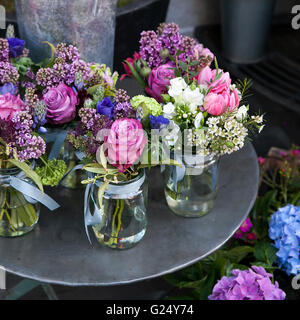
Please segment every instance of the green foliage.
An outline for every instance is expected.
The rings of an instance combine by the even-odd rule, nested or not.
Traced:
[[[66,163],[62,160],[52,159],[54,160],[46,160],[42,158],[41,158],[43,162],[44,165],[36,168],[36,173],[40,178],[43,184],[44,185],[53,187],[59,184],[59,183],[65,174],[67,169]]]
[[[244,78],[246,79],[240,80],[240,79],[236,82],[236,86],[239,91],[240,91],[242,96],[241,102],[245,103],[247,98],[250,96],[251,96],[250,89],[252,87],[253,83],[254,82],[250,79]]]
[[[217,251],[200,262],[176,274],[172,274],[165,277],[169,282],[180,289],[189,289],[187,295],[179,297],[182,299],[206,299],[211,294],[213,287],[220,278],[224,276],[230,276],[233,269],[238,269],[243,270],[255,265],[263,267],[272,274],[277,268],[275,265],[277,249],[273,245],[268,235],[270,216],[281,207],[289,203],[298,206],[300,205],[300,180],[299,159],[294,154],[298,147],[294,147],[294,153],[291,151],[282,156],[266,158],[262,165],[260,176],[263,192],[257,197],[256,202],[251,212],[250,217],[253,224],[253,231],[258,239],[249,243],[249,245],[237,240],[231,242],[221,249]],[[248,86],[244,84],[244,89]]]

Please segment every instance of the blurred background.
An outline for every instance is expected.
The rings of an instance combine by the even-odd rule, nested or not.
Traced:
[[[297,28],[297,0],[149,0],[119,0],[117,5],[115,30],[114,58],[113,67],[122,74],[122,61],[138,50],[138,42],[141,31],[145,30],[156,29],[159,23],[164,21],[178,23],[183,34],[195,37],[215,54],[222,69],[230,72],[233,78],[247,78],[253,80],[252,96],[248,100],[253,112],[260,111],[266,115],[267,124],[261,135],[253,142],[259,156],[265,156],[271,147],[276,147],[288,149],[294,144],[300,144],[299,128],[300,112],[300,60],[299,56],[300,46],[300,32]],[[128,286],[104,288],[73,288],[54,286],[56,293],[60,299],[157,299],[166,296],[170,291],[172,287],[162,279],[157,279]],[[10,0],[0,0],[0,4],[6,8],[7,24],[12,23],[17,27],[17,23],[20,19],[21,12],[16,16],[14,1]],[[41,288],[37,288],[22,298],[25,299],[47,299]],[[19,281],[18,277],[9,276],[7,286],[11,287]],[[26,0],[24,4],[38,2],[38,0]],[[5,30],[0,30],[1,36],[5,36]],[[21,35],[26,31],[19,29]],[[136,88],[131,86],[133,94]],[[99,42],[102,36],[99,31]],[[23,0],[16,0],[21,4]],[[97,31],[90,29],[91,33]],[[51,23],[56,23],[54,18]]]

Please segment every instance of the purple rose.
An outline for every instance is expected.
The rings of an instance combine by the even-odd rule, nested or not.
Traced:
[[[9,83],[5,83],[4,85],[0,86],[0,93],[1,95],[5,95],[5,94],[9,93],[13,95],[17,95],[18,91],[17,87],[12,83],[11,82]]]
[[[9,51],[10,57],[15,58],[16,58],[22,55],[23,53],[24,48],[25,44],[25,41],[17,38],[8,38],[7,40],[9,44]]]
[[[173,67],[169,64],[165,64],[158,67],[154,68],[148,78],[148,87],[145,88],[146,93],[157,100],[159,102],[163,102],[163,100],[161,96],[161,94],[167,93],[167,86],[170,85],[170,80],[175,77],[174,76],[174,72],[171,68]]]
[[[97,107],[97,113],[107,116],[111,119],[113,117],[114,113],[114,105],[110,98],[109,97],[105,97],[101,102],[98,102]]]
[[[75,118],[76,114],[76,106],[78,101],[76,93],[69,87],[62,83],[57,86],[57,87],[49,89],[45,95],[44,93],[43,99],[47,107],[47,113],[46,117],[50,124],[62,124],[67,123],[71,121]]]

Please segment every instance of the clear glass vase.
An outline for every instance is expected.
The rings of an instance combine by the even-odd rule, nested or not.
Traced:
[[[101,218],[101,223],[91,226],[99,243],[107,247],[115,249],[128,249],[133,247],[140,242],[146,233],[147,221],[146,211],[148,194],[148,185],[144,170],[135,179],[117,184],[111,184],[111,189],[105,192],[103,198],[103,210],[100,210],[98,195],[99,186],[94,185],[90,198],[90,208],[94,207],[94,212],[100,212]],[[117,186],[117,191],[113,190]]]
[[[182,168],[173,166],[167,166],[165,172],[165,195],[168,206],[174,213],[180,216],[194,218],[202,216],[208,213],[213,208],[217,194],[218,186],[219,159],[213,156],[203,157],[199,157],[200,161],[199,162],[191,161],[185,157],[181,156],[179,160],[175,158],[175,160],[183,164]]]
[[[71,171],[74,167],[80,163],[80,160],[76,157],[75,150],[68,142],[69,141],[64,141],[59,153],[58,159],[63,160],[64,160],[67,165],[67,173]],[[60,185],[66,188],[73,189],[83,188],[85,186],[81,184],[81,181],[87,179],[87,177],[86,173],[82,170],[76,170],[66,175],[66,176],[60,183]]]
[[[21,171],[17,168],[11,168],[9,169],[0,169],[0,236],[5,237],[15,237],[24,235],[33,230],[39,219],[40,205],[37,203],[30,203],[23,194],[11,187],[8,182],[10,176],[17,176]],[[28,182],[31,181],[27,178],[23,178]]]

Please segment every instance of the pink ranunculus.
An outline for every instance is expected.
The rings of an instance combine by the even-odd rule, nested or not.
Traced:
[[[216,80],[215,79],[217,70],[213,70],[208,66],[201,70],[198,76],[198,81],[199,85],[203,84],[208,86],[212,88],[211,89],[210,92],[217,93],[221,93],[230,89],[231,81],[231,80],[230,76],[228,72],[225,73],[223,72],[220,78]],[[219,70],[220,73],[223,70]]]
[[[44,93],[43,99],[47,107],[47,113],[46,117],[48,121],[52,124],[62,124],[67,123],[71,121],[75,118],[76,114],[76,106],[78,102],[77,95],[73,89],[62,83],[57,86],[57,87],[49,89],[45,95]]]
[[[114,166],[117,167],[120,172],[124,172],[128,168],[134,164],[141,156],[145,146],[147,142],[141,123],[135,119],[124,118],[115,121],[112,126],[108,135],[105,140],[105,147],[107,152],[109,163]]]
[[[3,120],[11,120],[16,112],[22,111],[24,104],[19,95],[17,96],[12,95],[11,93],[8,93],[4,95],[0,95],[0,118]]]
[[[145,88],[146,93],[157,100],[159,102],[163,102],[163,100],[161,94],[166,93],[167,93],[167,86],[170,85],[170,80],[175,77],[174,76],[174,71],[170,68],[172,68],[170,64],[165,64],[153,69],[148,78],[148,87]]]
[[[228,103],[229,99],[228,96],[214,93],[210,93],[205,97],[204,102],[204,109],[210,114],[216,116],[218,116],[226,112],[228,108]]]

